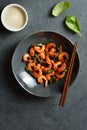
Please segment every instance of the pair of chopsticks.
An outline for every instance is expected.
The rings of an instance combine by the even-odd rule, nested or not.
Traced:
[[[59,106],[62,106],[63,107],[65,103],[67,93],[69,86],[72,72],[73,67],[76,54],[76,52],[77,44],[79,43],[75,42],[72,54],[69,66],[66,78],[63,90],[61,96],[59,104]]]

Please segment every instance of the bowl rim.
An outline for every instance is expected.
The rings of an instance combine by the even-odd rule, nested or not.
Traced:
[[[20,30],[24,29],[28,22],[28,14],[25,8],[22,6],[18,4],[14,3],[15,4],[9,4],[3,8],[2,12],[1,13],[1,21],[4,27],[8,30],[14,32],[20,31]],[[14,6],[17,7],[22,10],[25,15],[26,19],[25,17],[25,22],[22,27],[21,27],[17,29],[13,29],[7,26],[3,19],[4,18],[4,14],[7,9],[7,8],[14,7]]]
[[[27,37],[26,35],[24,39],[23,37],[16,47],[13,53],[11,62],[12,72],[15,78],[21,87],[27,92],[33,95],[33,96],[42,97],[53,97],[57,95],[55,95],[51,96],[53,95],[49,96],[38,95],[36,94],[31,91],[30,91],[24,87],[24,86],[18,79],[15,73],[14,67],[13,66],[15,65],[13,65],[15,54],[16,51],[21,44],[23,44],[24,41],[28,38],[39,33],[44,33],[42,32],[48,33],[52,33],[60,35],[68,40],[69,40],[70,44],[71,42],[72,48],[74,46],[73,42],[69,39],[71,38],[69,38],[65,35],[56,31],[46,30],[39,30],[41,31],[34,32],[30,34],[27,35]],[[78,75],[80,66],[80,62],[78,50],[77,50],[78,64],[79,62],[77,74],[74,80],[75,81]],[[73,82],[69,85],[71,86],[74,82]]]

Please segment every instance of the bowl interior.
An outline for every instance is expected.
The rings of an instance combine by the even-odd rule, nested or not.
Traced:
[[[47,97],[54,96],[59,93],[62,88],[63,88],[65,80],[65,77],[56,82],[51,85],[48,85],[47,89],[46,87],[45,89],[43,85],[39,85],[34,78],[25,72],[25,64],[26,63],[22,62],[22,58],[23,54],[27,53],[30,46],[36,43],[44,43],[53,42],[58,45],[62,44],[64,50],[68,52],[70,57],[71,57],[72,52],[73,48],[73,43],[67,38],[61,34],[53,32],[45,31],[47,32],[39,32],[27,37],[20,42],[16,48],[14,54],[13,53],[12,63],[12,67],[13,73],[16,79],[21,86],[28,92],[34,95],[42,97]],[[77,52],[76,54],[73,70],[71,78],[70,86],[73,83],[78,73],[79,67],[79,57]]]

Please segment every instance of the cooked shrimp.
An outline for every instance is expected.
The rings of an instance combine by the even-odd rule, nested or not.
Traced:
[[[39,64],[35,64],[34,69],[34,70],[41,69],[41,64],[37,63]]]
[[[29,58],[28,63],[33,63],[33,61],[34,60],[30,59]]]
[[[63,62],[67,62],[67,61],[69,58],[69,56],[67,52],[63,52],[59,53],[58,57],[59,61]]]
[[[55,48],[51,48],[49,52],[48,52],[51,57],[54,57],[57,53],[56,54],[56,49]]]
[[[55,53],[56,51],[56,49],[55,48],[51,48],[50,51],[50,53]]]
[[[57,70],[59,72],[64,71],[66,67],[66,63],[63,63],[59,61],[55,63],[54,62],[53,67],[55,71]]]
[[[34,56],[35,52],[34,48],[32,46],[29,51],[30,56]]]
[[[30,55],[28,54],[24,54],[22,58],[24,62],[28,62],[29,60],[30,59],[31,59]]]
[[[54,60],[50,59],[50,54],[48,52],[46,55],[46,62],[49,64],[53,64],[54,62]]]
[[[65,72],[63,70],[62,72],[58,73],[60,72],[55,72],[55,77],[56,75],[57,79],[63,78],[65,76]]]
[[[66,68],[66,63],[62,63],[61,67],[59,67],[57,71],[60,72],[64,71]]]
[[[39,53],[44,52],[45,48],[45,45],[44,44],[40,46],[34,45],[34,48],[37,53]]]
[[[62,52],[62,45],[60,43],[60,50],[58,51]]]
[[[35,69],[32,73],[32,75],[36,78],[37,78],[42,75],[42,70],[40,68],[38,69],[39,68]]]
[[[62,63],[59,61],[53,64],[53,68],[55,71],[60,67]]]
[[[56,47],[57,46],[53,43],[48,43],[47,45],[46,43],[45,51],[47,52],[51,51],[49,50]]]
[[[38,54],[38,57],[42,59],[45,59],[45,54],[42,52]]]
[[[46,66],[41,66],[42,71],[47,71],[51,69],[52,65],[53,64],[50,64],[46,63]]]
[[[28,63],[27,66],[28,70],[33,71],[35,64],[35,62],[31,62],[33,63]]]
[[[32,73],[30,73],[35,79],[36,77],[37,82],[41,84],[44,82],[45,83],[45,87],[47,87],[48,83],[48,82],[52,80],[53,83],[54,79],[53,79],[54,77],[56,81],[65,76],[65,71],[64,71],[66,68],[67,62],[69,58],[69,57],[68,53],[63,51],[62,44],[59,45],[61,46],[58,46],[54,43],[50,43],[44,44],[44,43],[42,44],[35,44],[29,48],[29,52],[27,54],[23,55],[22,59],[26,64],[26,68]]]
[[[54,75],[54,71],[50,72],[52,73],[46,74],[47,81],[48,80],[50,80],[52,75],[53,77]]]
[[[42,84],[43,82],[44,80],[45,82],[45,87],[49,86],[48,85],[48,81],[44,75],[42,75],[37,78],[38,83]]]

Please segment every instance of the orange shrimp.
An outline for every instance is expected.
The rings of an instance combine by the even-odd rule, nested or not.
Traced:
[[[53,64],[48,64],[47,62],[46,66],[41,66],[42,71],[47,71],[51,69],[52,65]]]
[[[33,63],[34,62],[31,58],[30,60],[29,58],[28,63]]]
[[[48,51],[49,55],[49,56],[54,57],[56,54],[57,56],[56,49],[55,48],[51,48],[49,52]]]
[[[30,59],[31,59],[30,55],[28,54],[24,54],[22,58],[24,62],[28,62],[29,60]]]
[[[34,69],[35,70],[40,69],[41,68],[41,64],[37,63],[39,64],[35,64]]]
[[[42,52],[38,54],[38,57],[42,59],[45,59],[45,54]]]
[[[35,69],[32,73],[32,75],[36,78],[37,78],[42,75],[42,70],[39,68]]]
[[[62,52],[62,45],[60,43],[60,50],[58,51]]]
[[[49,52],[50,53],[55,53],[56,51],[56,49],[55,48],[51,48]]]
[[[49,86],[48,85],[48,83],[52,77],[56,78],[56,81],[64,77],[65,75],[66,64],[69,58],[69,57],[68,53],[63,51],[62,45],[61,43],[59,47],[54,43],[49,43],[47,44],[35,44],[29,48],[29,53],[28,53],[24,55],[23,54],[22,60],[27,63],[26,64],[27,69],[31,72],[31,74],[35,79],[36,77],[37,82],[41,84],[44,82],[45,83],[45,87]]]
[[[47,52],[46,56],[45,60],[46,58],[46,63],[51,64],[55,63],[53,62],[55,61],[50,59],[50,54],[48,53]]]
[[[32,63],[28,63],[27,66],[28,70],[33,71],[35,64],[35,62],[30,62]]]
[[[51,73],[47,74],[46,75],[47,80],[50,80],[51,78],[52,75],[53,77],[55,73],[54,72],[53,70]]]
[[[55,48],[57,46],[53,43],[49,43],[47,44],[46,45],[45,50],[46,52],[50,52],[50,49]]]
[[[60,72],[64,71],[66,68],[66,63],[62,63],[61,67],[58,68],[57,71]]]
[[[63,71],[61,72],[55,72],[55,76],[57,77],[57,80],[64,77],[65,76],[65,72]]]
[[[69,58],[69,56],[67,52],[60,52],[58,55],[58,57],[59,61],[63,62],[67,62],[67,61]]]
[[[66,63],[63,63],[59,61],[55,63],[54,62],[53,67],[55,71],[57,70],[59,72],[64,71],[66,68]]]
[[[29,51],[30,56],[34,56],[35,52],[34,48],[32,46]]]
[[[44,75],[42,75],[37,78],[38,83],[42,84],[43,82],[44,80],[45,82],[45,87],[49,86],[48,85],[48,81]]]
[[[53,68],[55,71],[61,66],[61,62],[59,61],[53,64]]]
[[[44,52],[45,48],[45,45],[44,44],[40,46],[34,45],[34,48],[37,53],[39,53]]]

